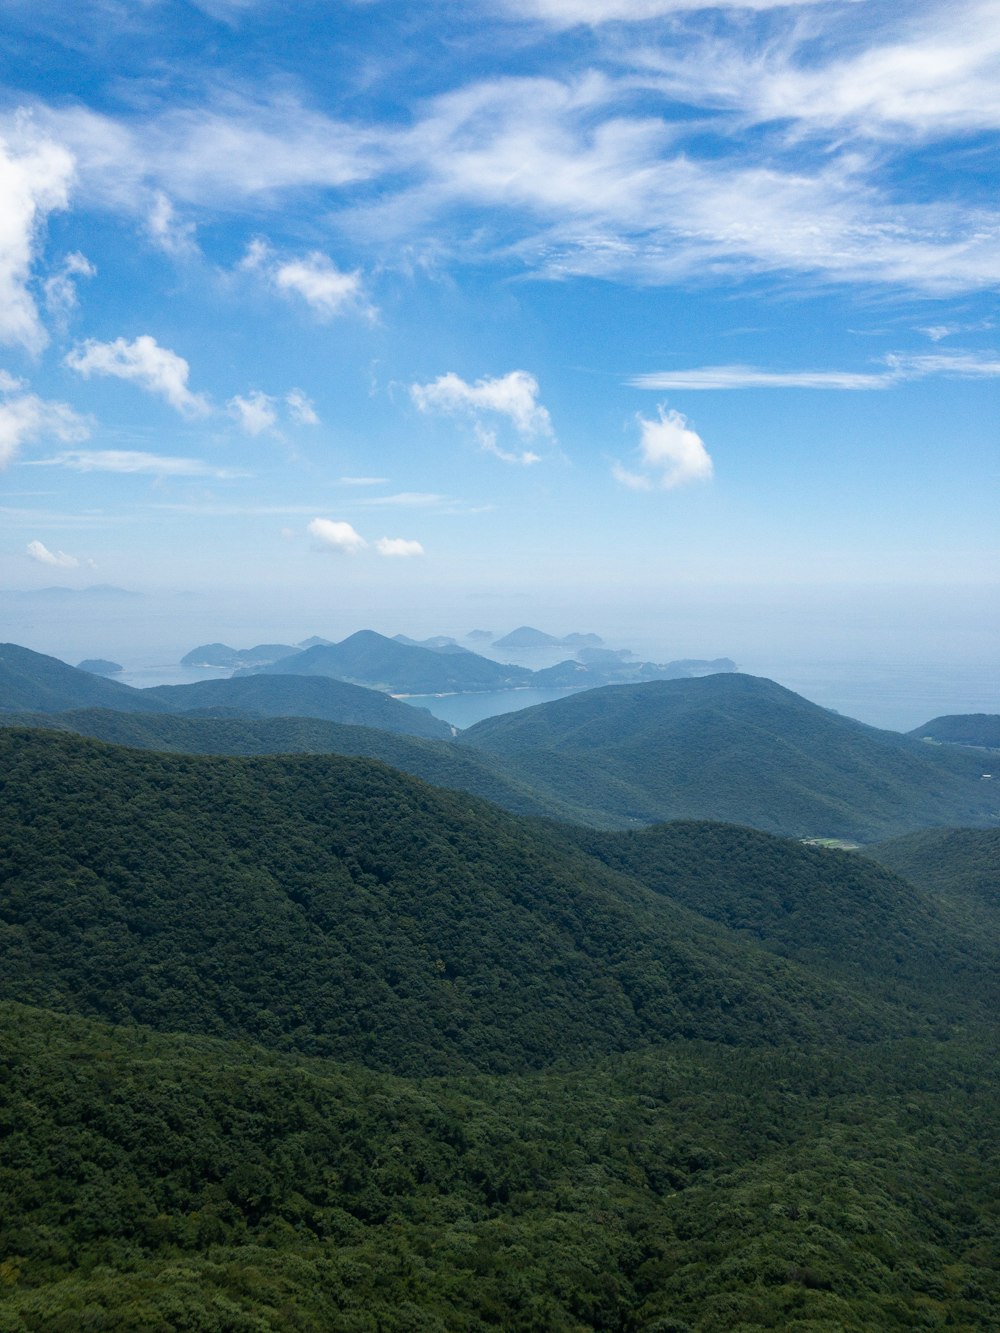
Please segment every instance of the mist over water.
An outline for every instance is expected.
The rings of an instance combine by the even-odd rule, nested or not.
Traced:
[[[0,637],[74,664],[87,657],[104,657],[123,664],[122,681],[138,687],[224,677],[225,671],[180,667],[180,658],[199,644],[220,641],[241,648],[264,642],[296,644],[314,634],[337,641],[362,628],[419,639],[445,633],[483,655],[537,669],[572,656],[571,649],[503,650],[466,636],[476,628],[502,636],[523,623],[560,636],[576,631],[598,633],[609,648],[629,648],[641,660],[731,657],[741,671],[773,679],[819,704],[875,726],[906,731],[944,713],[1000,712],[1000,634],[992,589],[686,589],[610,598],[605,589],[587,601],[577,593],[560,597],[515,593],[476,597],[464,592],[421,605],[349,605],[303,596],[257,598],[247,594],[0,593]],[[570,691],[528,690],[414,700],[457,726],[466,726],[483,717],[559,697]]]

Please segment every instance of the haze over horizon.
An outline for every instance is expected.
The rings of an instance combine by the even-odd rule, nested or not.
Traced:
[[[996,200],[1000,14],[985,2],[793,3],[710,8],[683,0],[506,0],[502,5],[300,4],[292,17],[272,0],[12,3],[0,37],[7,72],[0,102],[0,590],[115,584],[149,594],[146,633],[190,648],[210,622],[270,635],[345,634],[363,626],[418,635],[530,623],[627,639],[641,632],[671,656],[726,654],[752,666],[783,658],[996,664],[1000,212]],[[29,646],[56,653],[59,625],[2,606]],[[92,632],[89,652],[114,652],[116,631],[62,617],[63,652]]]

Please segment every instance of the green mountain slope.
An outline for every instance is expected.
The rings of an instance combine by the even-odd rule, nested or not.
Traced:
[[[447,653],[391,639],[369,630],[357,632],[338,644],[316,646],[257,670],[259,674],[313,675],[333,677],[387,692],[420,694],[500,690],[530,683],[533,673],[525,668],[497,663],[471,652]]]
[[[989,1052],[971,1045],[916,1043],[759,1051],[682,1043],[573,1071],[523,1077],[411,1081],[225,1042],[156,1034],[0,1003],[0,1115],[5,1141],[0,1163],[0,1325],[10,1333],[191,1329],[246,1333],[489,1330],[787,1330],[993,1329],[1000,1324],[1000,1221],[996,1196],[998,1088]]]
[[[207,709],[230,710],[252,716],[315,718],[349,725],[378,727],[383,730],[434,738],[446,738],[452,735],[451,727],[422,708],[414,707],[372,689],[328,678],[275,675],[247,675],[225,680],[211,680],[182,685],[151,687],[140,692],[175,713]]]
[[[956,929],[934,896],[857,854],[796,844],[755,830],[721,824],[680,822],[620,833],[598,833],[581,829],[563,833],[578,847],[677,902],[823,974],[855,986],[874,987],[887,996],[924,1004],[932,994],[940,1012],[958,1018],[971,1007],[993,1013],[1000,1005],[997,968],[1000,939],[971,938]],[[970,831],[1000,851],[1000,831]],[[904,876],[910,872],[902,865],[896,867]]]
[[[214,709],[249,716],[314,717],[350,725],[378,727],[387,731],[444,739],[451,736],[452,728],[423,710],[362,687],[332,680],[274,677],[205,681],[182,685],[136,689],[69,666],[58,660],[13,644],[0,645],[0,712],[59,712],[96,707],[126,713],[164,713]]]
[[[581,823],[585,813],[549,794],[535,789],[491,755],[457,747],[448,742],[380,730],[373,726],[350,726],[311,717],[252,718],[188,714],[127,714],[101,708],[55,713],[0,713],[0,728],[32,727],[69,732],[118,745],[161,752],[225,756],[281,755],[294,753],[329,754],[375,759],[435,785],[473,794],[515,813]]]
[[[485,720],[463,732],[458,742],[504,758],[532,781],[591,811],[593,820],[645,823],[678,818],[717,819],[793,836],[825,836],[871,841],[933,823],[989,824],[1000,820],[1000,789],[981,781],[981,762],[975,755],[928,746],[896,733],[877,730],[820,708],[774,682],[738,674],[719,674],[701,678],[606,688]]]
[[[419,1072],[527,1068],[683,1035],[753,1043],[845,1033],[860,1037],[937,1021],[931,1009],[921,1018],[816,978],[581,854],[554,846],[550,833],[469,797],[441,791],[367,760],[309,756],[245,760],[145,754],[47,731],[8,731],[0,736],[0,877],[3,881],[0,996],[155,1027],[253,1038],[276,1047],[359,1060],[378,1068]]]
[[[138,711],[166,711],[166,705],[139,690],[71,666],[55,658],[10,643],[0,644],[0,711],[60,711],[68,709],[93,707],[114,709],[125,712]]]
[[[908,734],[919,739],[928,738],[940,742],[1000,750],[1000,714],[980,714],[948,715],[935,718],[912,731]]]
[[[1000,830],[946,828],[926,830],[866,848],[867,855],[924,889],[970,924],[977,937],[1000,939]]]

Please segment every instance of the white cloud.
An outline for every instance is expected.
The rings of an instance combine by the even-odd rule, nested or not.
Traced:
[[[610,22],[641,22],[687,11],[703,10],[710,7],[705,0],[507,0],[507,8],[516,15],[541,19],[556,27],[568,27],[580,25],[595,26]],[[719,0],[713,7],[718,9],[765,10],[818,3],[820,0]]]
[[[656,487],[671,489],[684,484],[711,479],[713,472],[712,461],[700,436],[690,428],[684,416],[675,411],[659,408],[658,419],[652,420],[637,416],[642,434],[638,451],[641,471],[633,472],[616,463],[612,470],[616,480],[631,488],[648,490]]]
[[[248,476],[245,472],[213,467],[197,459],[156,455],[140,451],[100,450],[94,451],[70,450],[48,459],[34,461],[35,466],[59,466],[80,472],[106,472],[128,474],[150,474],[163,477],[210,477],[218,479],[228,479]]]
[[[1000,14],[993,0],[955,0],[946,4],[913,7],[909,14],[901,13],[885,37],[858,32],[845,55],[843,41],[836,44],[833,55],[818,59],[809,29],[788,28],[785,38],[756,51],[736,34],[671,52],[650,47],[635,55],[640,63],[662,75],[665,90],[699,105],[731,108],[745,121],[788,121],[816,133],[847,129],[861,136],[890,139],[902,133],[933,137],[1000,127]]]
[[[555,439],[549,412],[538,400],[539,386],[536,379],[526,371],[515,370],[502,377],[479,379],[472,385],[451,371],[424,385],[414,384],[410,387],[411,398],[420,412],[465,415],[472,419],[474,436],[482,449],[509,463],[532,464],[540,461],[540,455],[531,450],[512,450],[500,446],[495,428],[483,421],[484,416],[505,419],[522,439],[540,438]]]
[[[0,394],[4,395],[0,405],[0,468],[5,467],[15,459],[23,445],[37,440],[54,439],[64,443],[78,442],[87,438],[90,431],[89,424],[66,404],[42,399],[33,394],[24,392],[22,382],[0,370]]]
[[[424,555],[424,549],[419,541],[397,538],[393,539],[384,537],[376,540],[375,547],[379,555],[386,557],[393,557],[410,558]]]
[[[338,315],[353,312],[372,318],[376,312],[367,299],[360,271],[347,272],[339,269],[330,257],[316,250],[303,257],[284,259],[278,258],[264,240],[256,238],[249,245],[239,266],[242,271],[262,273],[279,292],[299,295],[321,319],[328,320]]]
[[[307,526],[307,532],[329,550],[352,555],[364,550],[368,544],[348,522],[316,517]]]
[[[0,291],[0,342],[22,346],[35,355],[49,340],[40,320],[35,302],[28,289],[32,266],[39,252],[42,226],[48,213],[67,207],[74,166],[72,155],[66,149],[47,139],[33,134],[24,119],[15,124],[16,145],[0,136]]]
[[[275,400],[267,394],[254,390],[245,397],[237,395],[228,401],[227,410],[246,433],[255,436],[274,429],[277,423],[277,413],[274,406]]]
[[[52,552],[41,541],[33,540],[27,544],[26,553],[31,559],[48,566],[68,569],[78,567],[80,562],[77,558],[62,551]]]
[[[318,252],[313,252],[303,259],[293,260],[277,265],[273,272],[273,281],[280,291],[298,293],[321,318],[328,319],[346,310],[364,306],[363,291],[360,272],[343,272],[326,256]]]
[[[109,343],[88,340],[65,356],[65,364],[88,379],[91,374],[111,376],[134,382],[147,391],[161,396],[180,413],[187,416],[205,415],[211,410],[203,395],[192,393],[188,387],[189,366],[186,360],[169,349],[161,347],[151,335],[141,335],[129,344],[122,336]]]
[[[293,422],[299,425],[319,425],[320,421],[313,402],[309,399],[301,389],[294,388],[285,394],[285,402]]]
[[[381,477],[361,477],[343,476],[339,478],[339,484],[347,486],[359,486],[363,487],[387,484],[388,479]]]
[[[154,190],[149,206],[146,221],[148,234],[155,244],[166,253],[175,258],[184,258],[195,254],[199,251],[195,238],[195,227],[193,223],[179,218],[172,202],[162,190]]]
[[[94,277],[97,269],[84,255],[78,252],[72,252],[66,256],[59,268],[46,279],[43,285],[46,306],[50,313],[58,319],[65,319],[66,315],[77,305],[77,291],[75,279],[81,277]]]
[[[637,375],[626,381],[633,387],[658,391],[730,390],[752,388],[787,388],[850,391],[887,389],[908,381],[932,377],[960,379],[985,379],[1000,378],[1000,354],[964,352],[957,350],[918,354],[890,354],[883,359],[884,369],[870,372],[840,371],[772,371],[744,365],[724,365]]]

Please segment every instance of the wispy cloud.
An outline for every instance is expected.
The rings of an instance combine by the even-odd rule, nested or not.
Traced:
[[[294,388],[285,394],[285,403],[294,424],[314,426],[320,424],[320,419],[315,409],[315,405],[301,389]]]
[[[147,474],[163,477],[209,477],[217,479],[230,479],[249,476],[246,472],[214,467],[198,459],[157,455],[139,451],[107,450],[70,450],[48,459],[32,460],[33,466],[57,466],[80,472],[102,472],[128,474]]]
[[[255,390],[244,396],[236,395],[227,402],[227,409],[230,416],[237,421],[243,431],[253,436],[257,436],[276,427],[278,418],[275,408],[275,400],[267,394]]]
[[[689,425],[685,417],[678,412],[660,407],[657,419],[637,418],[641,434],[636,471],[615,461],[611,474],[622,484],[635,490],[671,489],[694,482],[710,480],[713,474],[713,464],[702,439]]]
[[[379,507],[383,506],[398,507],[414,507],[418,508],[435,507],[445,504],[450,503],[450,497],[439,493],[419,492],[399,492],[390,495],[377,497],[368,497],[355,501],[356,504],[368,507]]]
[[[471,420],[474,435],[481,448],[510,463],[532,464],[541,461],[541,456],[532,450],[511,450],[500,446],[496,429],[490,422],[499,418],[506,421],[521,439],[555,439],[549,412],[539,401],[539,386],[535,377],[523,370],[515,370],[501,377],[480,379],[470,384],[451,371],[426,384],[413,384],[410,388],[411,397],[420,412],[467,416]]]
[[[81,277],[88,278],[95,276],[97,268],[80,252],[73,252],[65,256],[58,268],[45,279],[43,286],[46,307],[50,314],[59,322],[65,322],[68,315],[78,304],[77,284],[76,280]]]
[[[338,479],[340,485],[355,487],[366,487],[387,484],[388,479],[383,477],[343,476]]]
[[[883,359],[883,369],[876,371],[829,371],[823,370],[773,371],[745,365],[722,365],[683,370],[646,373],[632,377],[626,382],[633,387],[657,391],[680,390],[692,391],[761,388],[781,388],[856,391],[888,389],[908,381],[932,377],[960,379],[985,379],[1000,378],[1000,355],[956,351],[921,354],[891,354]]]
[[[594,26],[610,23],[639,23],[679,13],[702,10],[709,7],[704,0],[508,0],[504,7],[513,15],[540,19],[555,27]],[[721,0],[711,7],[716,9],[763,10],[813,4],[820,0]]]
[[[0,370],[0,470],[10,464],[18,455],[25,444],[41,440],[56,440],[62,443],[78,442],[88,438],[90,431],[90,424],[65,403],[44,400],[34,394],[25,391],[22,382]]]
[[[92,375],[111,376],[136,383],[140,388],[163,398],[182,415],[193,417],[207,414],[211,410],[204,396],[192,393],[188,387],[190,369],[187,361],[171,350],[160,346],[151,335],[142,335],[128,343],[122,336],[107,344],[89,339],[65,356],[65,365],[88,379]]]

